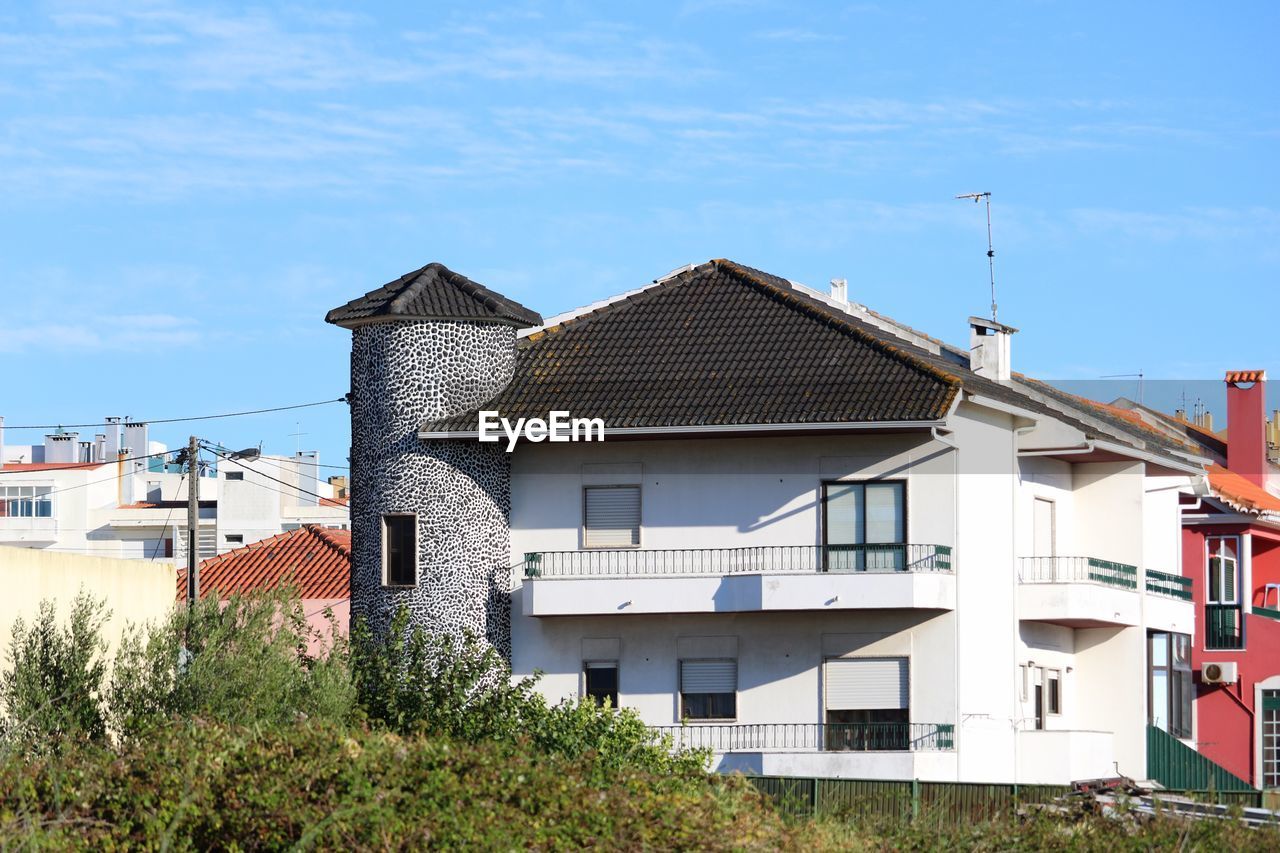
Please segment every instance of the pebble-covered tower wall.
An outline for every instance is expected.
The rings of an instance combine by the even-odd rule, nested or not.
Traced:
[[[434,634],[483,636],[509,661],[511,648],[509,563],[510,463],[502,445],[468,440],[420,440],[417,435],[422,424],[471,411],[506,387],[514,371],[516,329],[513,325],[481,321],[404,319],[353,326],[351,369],[352,475],[351,485],[352,563],[351,619],[366,617],[374,631],[381,631],[401,604],[408,607],[412,624]],[[417,512],[419,561],[416,587],[384,587],[382,563],[382,515],[401,512]]]

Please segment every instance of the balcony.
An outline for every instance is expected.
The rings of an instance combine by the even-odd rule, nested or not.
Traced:
[[[46,516],[36,517],[15,515],[11,516],[0,515],[0,544],[16,545],[20,546],[53,544],[58,539],[58,524],[56,518]]]
[[[525,615],[538,616],[644,613],[650,614],[914,608],[953,610],[955,595],[951,547],[915,544],[821,545],[649,550],[632,549],[535,552],[525,554],[523,604]]]
[[[1178,575],[1147,569],[1145,573],[1145,621],[1148,628],[1190,634],[1194,633],[1194,609],[1191,579]]]
[[[893,751],[954,750],[954,725],[924,723],[764,723],[760,724],[697,724],[649,727],[657,735],[670,737],[675,747],[690,749],[708,749],[715,753],[779,751]]]
[[[1244,648],[1243,614],[1241,606],[1234,604],[1205,604],[1205,650],[1238,650]]]
[[[711,750],[717,770],[770,775],[822,776],[832,778],[936,779],[955,778],[955,727],[951,724],[911,723],[820,724],[788,723],[758,724],[696,724],[650,728],[655,734],[668,736],[675,747]]]
[[[1028,557],[1019,559],[1019,619],[1044,622],[1073,627],[1135,626],[1141,624],[1141,601],[1136,592],[1138,588],[1138,571],[1136,566],[1090,557]]]

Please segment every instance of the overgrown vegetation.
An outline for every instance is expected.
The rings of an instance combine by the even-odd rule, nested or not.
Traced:
[[[976,822],[941,813],[914,822],[867,817],[815,821],[786,819],[742,780],[705,773],[705,754],[677,752],[654,740],[634,714],[576,702],[549,706],[530,679],[513,680],[503,662],[484,643],[429,638],[410,630],[402,613],[382,637],[360,627],[319,658],[307,655],[312,633],[296,600],[286,592],[177,609],[165,623],[129,632],[109,660],[101,634],[101,605],[81,596],[61,622],[47,603],[30,625],[17,624],[0,686],[0,845],[59,848],[417,849],[422,847],[751,849],[1010,850],[1278,849],[1277,835],[1225,820],[1195,823],[1163,818],[1139,825],[1096,817],[1068,821],[1047,815]]]

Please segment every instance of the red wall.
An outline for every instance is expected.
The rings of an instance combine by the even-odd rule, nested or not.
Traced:
[[[1197,746],[1202,754],[1244,779],[1254,782],[1254,690],[1257,682],[1280,673],[1280,621],[1253,615],[1246,616],[1244,651],[1204,650],[1204,609],[1206,584],[1205,537],[1212,535],[1236,535],[1246,532],[1254,532],[1252,602],[1260,605],[1263,582],[1280,582],[1280,540],[1276,533],[1240,525],[1183,528],[1183,575],[1193,579],[1193,594],[1196,607],[1196,634],[1193,639],[1192,664],[1197,674],[1197,693],[1195,703]],[[1198,672],[1204,663],[1236,661],[1239,665],[1240,679],[1235,685],[1206,685],[1199,682]]]

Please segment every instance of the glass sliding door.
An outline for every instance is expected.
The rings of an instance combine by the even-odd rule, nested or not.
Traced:
[[[824,532],[824,569],[828,571],[904,571],[907,566],[905,535],[905,485],[901,480],[857,483],[845,482],[823,484]]]

